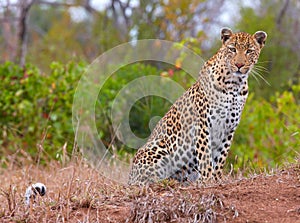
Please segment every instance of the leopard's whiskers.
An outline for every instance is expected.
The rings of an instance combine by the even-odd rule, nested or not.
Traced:
[[[259,61],[255,64],[263,64],[273,62],[271,61]]]
[[[271,85],[265,78],[261,73],[265,72],[266,73],[270,72],[265,68],[265,67],[257,65],[254,65],[256,66],[252,69],[251,73],[252,75],[258,83],[259,84],[260,84],[258,78],[258,77],[262,79],[268,86],[272,86]]]

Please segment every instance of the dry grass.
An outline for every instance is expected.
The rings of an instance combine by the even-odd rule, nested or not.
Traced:
[[[143,188],[126,186],[126,184],[112,181],[102,176],[99,172],[85,164],[81,159],[77,158],[63,164],[59,162],[51,162],[46,166],[28,164],[21,168],[17,165],[4,169],[0,169],[0,222],[133,222],[244,222],[252,217],[260,222],[265,220],[269,216],[258,218],[263,214],[256,211],[256,219],[253,213],[253,205],[258,205],[256,200],[253,204],[247,195],[251,194],[251,198],[259,195],[258,199],[262,199],[261,204],[270,204],[273,195],[267,195],[265,201],[263,196],[270,187],[275,186],[274,191],[282,190],[283,194],[290,188],[291,198],[295,204],[300,204],[300,168],[299,163],[288,170],[280,171],[267,176],[266,174],[256,175],[248,179],[240,177],[234,179],[228,175],[226,182],[221,185],[194,185],[183,187],[175,182],[164,181],[158,184]],[[24,204],[24,194],[27,187],[35,182],[43,182],[47,187],[46,196],[42,197],[38,196],[36,202],[31,209]],[[290,211],[287,219],[300,219],[300,206],[293,206],[293,202],[287,204]]]
[[[131,187],[129,188],[122,184],[111,181],[101,176],[97,171],[80,161],[72,161],[65,168],[58,162],[52,162],[46,167],[41,167],[30,165],[20,169],[19,168],[7,170],[1,170],[0,215],[2,222],[99,222],[107,221],[108,222],[160,222],[169,221],[173,219],[184,219],[190,222],[196,222],[203,220],[206,222],[215,222],[218,213],[213,210],[216,206],[223,208],[222,200],[213,194],[205,195],[200,198],[195,196],[186,188],[182,188],[174,182],[163,183],[150,187],[138,188],[140,187]],[[32,210],[24,204],[24,194],[27,187],[35,182],[43,182],[47,187],[47,195],[43,197],[38,196]]]
[[[1,170],[1,194],[0,215],[3,221],[9,222],[12,220],[18,222],[26,222],[29,220],[35,222],[64,222],[68,221],[89,219],[90,211],[103,203],[99,200],[106,199],[115,195],[117,196],[121,186],[107,181],[96,171],[79,161],[71,163],[64,167],[58,162],[52,162],[46,167],[42,167],[30,165],[20,169],[19,168],[7,170]],[[47,193],[45,197],[38,197],[31,213],[24,202],[24,195],[26,189],[31,183],[42,182],[47,186]],[[86,213],[84,217],[80,213],[80,217],[76,211],[80,208],[86,208]]]

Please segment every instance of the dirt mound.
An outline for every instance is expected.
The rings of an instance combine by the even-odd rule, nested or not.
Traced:
[[[207,186],[194,185],[187,187],[183,187],[173,182],[164,182],[146,188],[130,187],[109,181],[101,176],[94,170],[82,164],[71,164],[63,168],[56,163],[46,168],[39,168],[35,166],[28,166],[22,169],[0,170],[0,222],[7,222],[142,222],[292,222],[300,222],[300,165],[296,164],[272,174],[259,174],[250,178],[236,179],[231,178],[222,184]],[[47,187],[47,194],[43,197],[37,197],[36,202],[31,208],[27,207],[24,202],[24,193],[29,184],[42,181]]]

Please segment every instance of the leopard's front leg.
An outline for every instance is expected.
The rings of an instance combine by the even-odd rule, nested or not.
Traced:
[[[196,154],[198,162],[198,168],[200,175],[200,181],[204,183],[209,181],[212,177],[213,171],[213,167],[212,152],[210,146],[209,137],[210,139],[210,134],[208,130],[207,131],[205,127],[200,130],[200,134],[197,138],[196,149]]]
[[[215,145],[212,149],[213,171],[213,176],[216,181],[221,181],[222,179],[222,174],[230,148],[232,140],[234,135],[234,131],[233,131],[231,132],[230,132],[223,137],[222,137],[221,141],[219,145]]]
[[[210,125],[208,122],[208,118],[207,113],[208,107],[204,106],[202,108],[202,112],[199,117],[196,118],[195,123],[195,146],[196,144],[195,156],[197,160],[198,164],[197,167],[198,167],[198,171],[200,175],[200,181],[203,183],[207,182],[212,178],[213,170],[213,163],[211,145],[211,134],[209,130]]]

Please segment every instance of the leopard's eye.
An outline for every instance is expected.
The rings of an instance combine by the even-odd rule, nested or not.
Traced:
[[[231,52],[236,52],[236,48],[234,47],[228,47]]]
[[[254,50],[253,49],[249,49],[245,52],[248,54],[252,53]]]

